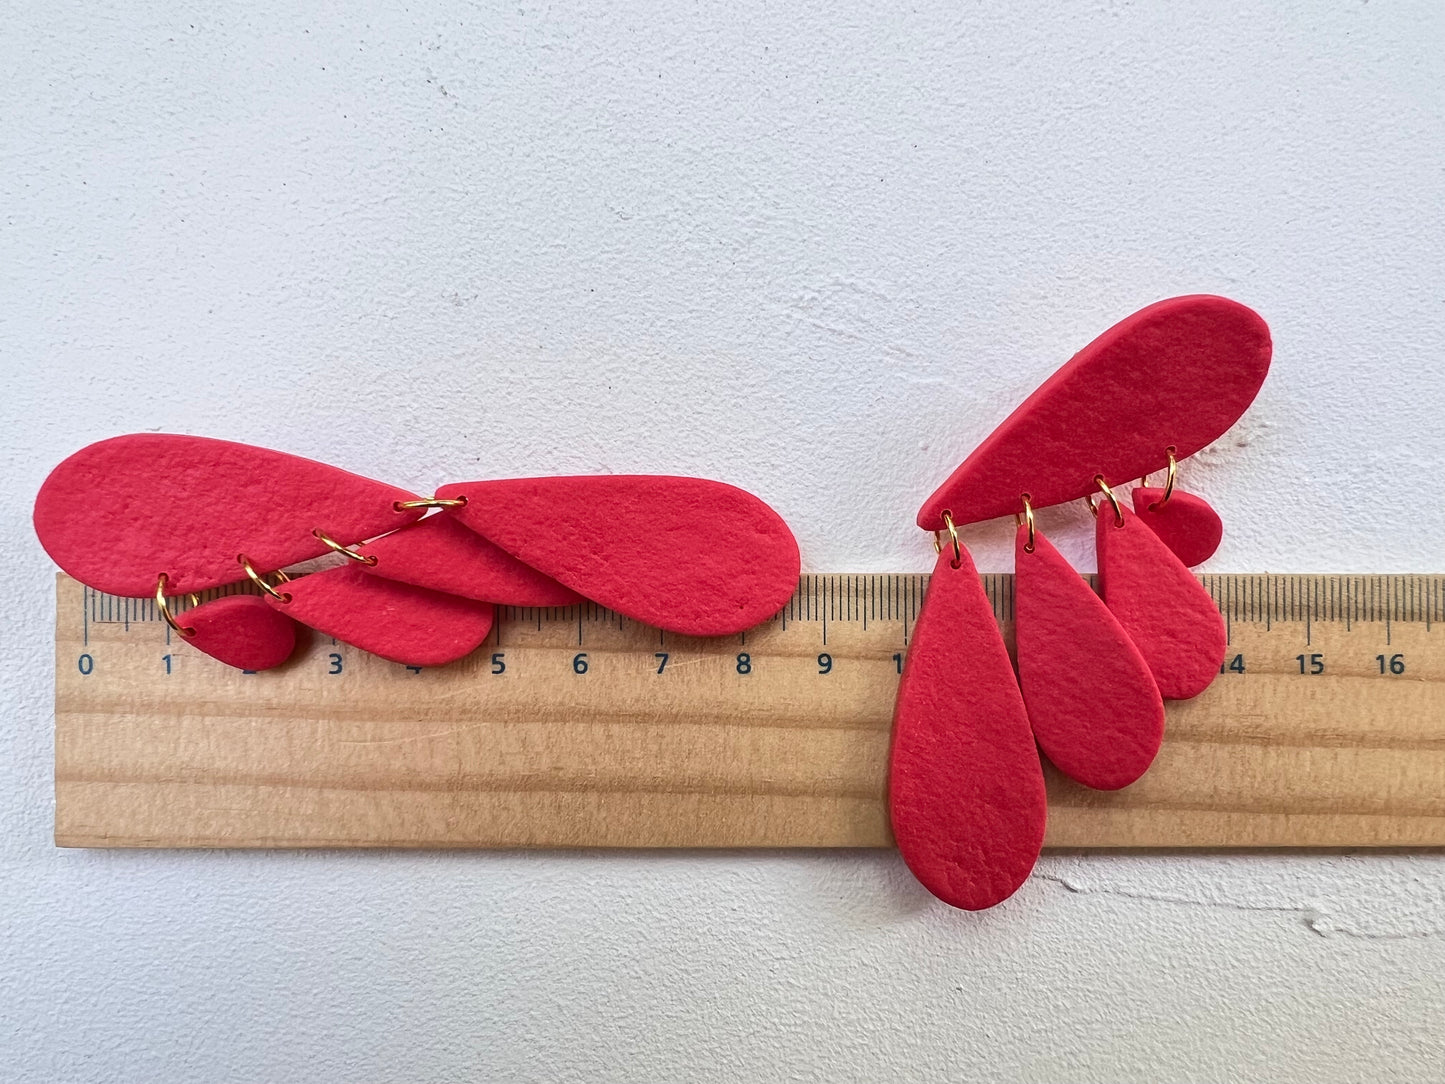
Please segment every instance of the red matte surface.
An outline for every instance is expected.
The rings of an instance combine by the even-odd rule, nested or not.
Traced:
[[[1046,802],[1042,769],[1011,664],[983,586],[966,551],[959,569],[951,568],[952,547],[944,545],[912,634],[896,703],[889,772],[889,801],[893,831],[908,867],[931,892],[951,905],[971,910],[985,909],[1007,898],[1027,879],[1041,849],[1046,821]]]
[[[526,563],[590,599],[644,623],[689,635],[712,636],[738,633],[778,613],[797,588],[800,566],[797,544],[783,519],[760,499],[731,485],[697,478],[612,475],[523,479],[449,484],[436,491],[440,498],[468,497],[468,504],[451,512],[459,521]]]
[[[1214,441],[1232,425],[1254,398],[1268,370],[1271,348],[1268,327],[1255,312],[1229,299],[1205,294],[1163,300],[1135,313],[1094,340],[1053,375],[1008,417],[922,506],[917,524],[928,531],[943,528],[941,513],[949,509],[956,524],[976,522],[1022,511],[1021,495],[1027,493],[1035,509],[1079,499],[1095,491],[1094,476],[1116,483],[1143,476],[1167,466],[1167,448],[1173,445],[1180,460]]]
[[[1154,533],[1144,526],[1133,513],[1123,508],[1124,526],[1119,528],[1107,502],[1101,502],[1096,528],[1096,545],[1102,598],[1138,648],[1146,662],[1164,699],[1189,699],[1201,693],[1217,675],[1226,651],[1226,631],[1223,617],[1209,592]]]
[[[236,558],[244,551],[260,572],[278,569],[328,552],[310,532],[317,527],[344,544],[364,540],[417,519],[420,511],[396,512],[391,503],[412,498],[408,492],[314,461],[266,449],[206,438],[159,434],[137,434],[107,439],[79,450],[54,469],[41,487],[34,509],[34,523],[42,545],[66,573],[93,588],[122,596],[141,597],[154,592],[159,574],[166,573],[171,593],[183,594],[245,579]]]
[[[1148,526],[1175,554],[1185,566],[1194,567],[1206,561],[1217,549],[1222,538],[1222,523],[1217,513],[1204,499],[1176,488],[1172,493],[1168,502],[1161,507],[1157,503],[1163,496],[1162,488],[1136,487],[1132,493],[1134,509],[1141,522]]]
[[[417,666],[440,666],[467,655],[481,644],[492,627],[493,609],[491,605],[370,575],[355,563],[350,563],[293,580],[279,589],[291,595],[291,601],[283,603],[268,597],[267,602],[284,614],[337,639],[394,662]]]
[[[1021,525],[1016,539],[1015,618],[1016,651],[1019,680],[1032,731],[1041,749],[1063,773],[1090,788],[1116,790],[1137,780],[1153,762],[1162,741],[1165,717],[1161,696],[1145,661],[1118,621],[1086,582],[1041,534],[1036,534],[1033,554],[1025,550],[1029,530]]]
[[[251,595],[237,595],[213,599],[178,616],[181,625],[195,631],[184,638],[184,642],[230,666],[244,670],[261,671],[279,666],[290,658],[296,643],[296,625],[291,619],[269,606],[259,597]]]
[[[401,529],[358,548],[360,554],[376,557],[376,565],[366,567],[371,573],[410,584],[496,604],[527,607],[567,606],[583,601],[582,596],[522,562],[443,512]]]

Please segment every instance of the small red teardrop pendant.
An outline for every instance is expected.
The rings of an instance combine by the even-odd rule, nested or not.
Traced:
[[[1160,692],[1165,699],[1189,699],[1204,691],[1219,671],[1227,647],[1224,619],[1210,594],[1157,535],[1143,526],[1132,512],[1119,508],[1120,526],[1108,502],[1100,502],[1096,527],[1096,544],[1101,592],[1105,603],[1129,635],[1148,664]]]
[[[1033,733],[1045,755],[1065,774],[1088,787],[1113,791],[1136,781],[1151,764],[1161,744],[1164,725],[1163,701],[1143,657],[1115,617],[1079,574],[1040,533],[1033,536],[1033,552],[1028,552],[1029,527],[1020,525],[1016,541],[1015,628],[1019,682]]]
[[[394,662],[416,666],[441,666],[467,655],[482,643],[493,625],[493,606],[371,575],[353,563],[295,579],[281,586],[282,601],[269,597],[265,600],[284,614],[337,639]]]
[[[922,884],[946,903],[972,911],[989,907],[1009,897],[1027,878],[1041,850],[1047,814],[1042,769],[1009,657],[982,585],[966,550],[955,569],[953,546],[945,544],[932,576],[914,629],[898,691],[889,768],[889,801],[893,831],[905,861]]]
[[[519,607],[551,607],[572,605],[582,601],[583,597],[516,558],[443,512],[403,528],[357,548],[359,554],[377,561],[367,571],[387,578],[480,601]]]
[[[451,512],[459,521],[524,562],[584,596],[629,617],[668,630],[696,636],[719,636],[743,631],[778,613],[796,589],[801,565],[796,541],[780,516],[760,499],[731,485],[702,479],[664,476],[585,476],[502,480],[445,485],[436,492],[440,499],[467,498],[468,504]]]
[[[417,519],[421,511],[397,511],[392,503],[413,499],[406,491],[308,459],[228,441],[166,434],[133,434],[97,442],[71,455],[50,473],[37,496],[33,520],[42,545],[67,574],[99,591],[140,598],[153,593],[158,575],[164,573],[173,594],[194,592],[243,579],[237,556],[245,552],[259,571],[279,569],[328,552],[312,531],[318,528],[343,545],[365,540]]]
[[[1164,491],[1160,488],[1139,486],[1131,492],[1135,513],[1175,554],[1185,566],[1192,567],[1201,564],[1214,554],[1222,538],[1223,529],[1220,517],[1204,499],[1176,488],[1172,492],[1167,503],[1160,504]]]
[[[183,642],[228,665],[242,670],[261,671],[276,667],[287,661],[294,651],[296,640],[296,625],[290,618],[270,607],[259,597],[252,595],[232,595],[206,602],[182,614],[178,620],[180,625],[188,630]]]

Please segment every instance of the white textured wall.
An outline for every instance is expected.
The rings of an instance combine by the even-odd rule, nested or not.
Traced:
[[[1341,1081],[1445,1076],[1445,860],[1435,855],[1050,857],[1015,901],[979,917],[932,904],[890,854],[61,853],[51,846],[50,565],[29,532],[28,505],[46,469],[84,442],[140,428],[195,432],[277,446],[415,487],[488,474],[641,470],[703,473],[747,485],[785,512],[813,570],[925,569],[931,550],[910,522],[919,500],[1037,381],[1095,333],[1143,303],[1181,291],[1225,292],[1259,308],[1276,332],[1275,373],[1243,426],[1186,476],[1227,516],[1218,570],[1445,570],[1445,15],[1436,0],[1318,3],[669,4],[298,4],[273,0],[131,3],[10,0],[0,23],[0,467],[0,674],[0,1077],[7,1081],[792,1079]],[[1003,567],[1010,532],[997,525],[969,532],[984,567]],[[1043,522],[1088,563],[1077,507]]]

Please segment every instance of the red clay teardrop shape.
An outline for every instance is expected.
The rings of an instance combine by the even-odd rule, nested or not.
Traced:
[[[1204,691],[1217,674],[1226,650],[1225,622],[1211,595],[1159,537],[1142,525],[1131,511],[1120,509],[1124,525],[1116,526],[1116,517],[1107,501],[1100,503],[1096,528],[1096,543],[1101,593],[1106,604],[1142,654],[1164,699],[1189,699]]]
[[[1215,553],[1222,539],[1223,527],[1219,515],[1204,499],[1175,488],[1166,504],[1158,504],[1164,495],[1161,488],[1139,486],[1133,489],[1132,496],[1135,513],[1175,554],[1186,567],[1200,565]]]
[[[206,602],[180,615],[178,622],[189,631],[184,642],[228,665],[242,670],[259,671],[271,669],[287,661],[293,653],[296,642],[296,625],[291,619],[268,605],[257,595],[233,595]]]
[[[443,485],[436,494],[444,499],[466,496],[468,503],[450,514],[521,561],[586,597],[641,622],[689,635],[716,636],[741,632],[776,614],[796,590],[800,569],[799,549],[789,528],[773,509],[753,495],[725,483],[686,477],[611,475],[500,480]]]
[[[337,639],[394,662],[416,666],[441,666],[467,655],[481,644],[492,627],[494,609],[491,605],[370,575],[356,564],[348,564],[292,580],[279,588],[290,601],[266,600],[288,616]]]
[[[1041,534],[1035,534],[1032,553],[1027,551],[1028,527],[1020,526],[1016,540],[1015,613],[1016,650],[1019,681],[1033,734],[1043,752],[1065,775],[1091,788],[1117,790],[1139,779],[1153,761],[1161,745],[1165,720],[1162,700],[1145,660],[1120,624],[1088,584]]]
[[[476,600],[518,607],[551,607],[572,605],[583,601],[582,596],[508,554],[498,546],[457,522],[448,512],[442,512],[356,548],[358,553],[376,560],[367,570],[375,575]]]
[[[65,572],[90,587],[120,596],[141,597],[154,592],[159,574],[166,573],[170,592],[184,594],[244,579],[236,557],[244,551],[259,571],[278,569],[328,552],[311,531],[318,528],[345,545],[370,538],[416,519],[421,511],[395,511],[392,502],[413,499],[406,491],[301,457],[227,441],[167,434],[134,434],[105,440],[81,449],[57,466],[42,485],[34,509],[34,524],[42,545]]]
[[[971,910],[987,909],[1010,896],[1027,878],[1041,850],[1047,814],[1042,768],[1009,657],[982,585],[966,550],[954,569],[952,546],[945,545],[935,568],[911,640],[896,702],[889,772],[889,802],[893,831],[908,867],[925,887],[950,905]]]
[[[940,530],[945,509],[959,525],[1022,512],[1021,494],[1028,493],[1035,509],[1075,500],[1094,492],[1094,478],[1138,478],[1166,467],[1169,445],[1181,460],[1214,441],[1233,424],[1253,400],[1268,371],[1272,347],[1267,326],[1254,311],[1225,297],[1194,295],[1163,300],[1138,311],[1098,337],[1052,375],[985,440],[924,504],[917,519],[920,528]]]

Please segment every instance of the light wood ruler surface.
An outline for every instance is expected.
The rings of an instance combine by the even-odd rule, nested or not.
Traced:
[[[925,575],[809,575],[778,618],[741,636],[705,641],[661,633],[594,606],[541,610],[501,609],[489,641],[469,658],[445,668],[414,670],[317,636],[285,668],[257,675],[232,670],[171,639],[152,602],[111,598],[59,576],[56,633],[56,839],[61,846],[128,847],[872,847],[889,845],[885,784],[889,727],[898,674],[927,579]],[[1196,701],[1169,704],[1166,743],[1150,773],[1121,793],[1092,792],[1051,775],[1048,844],[1057,847],[1445,846],[1445,576],[1203,576],[1229,622],[1229,652],[1220,678]],[[1012,577],[984,577],[1001,624],[1011,639]]]

